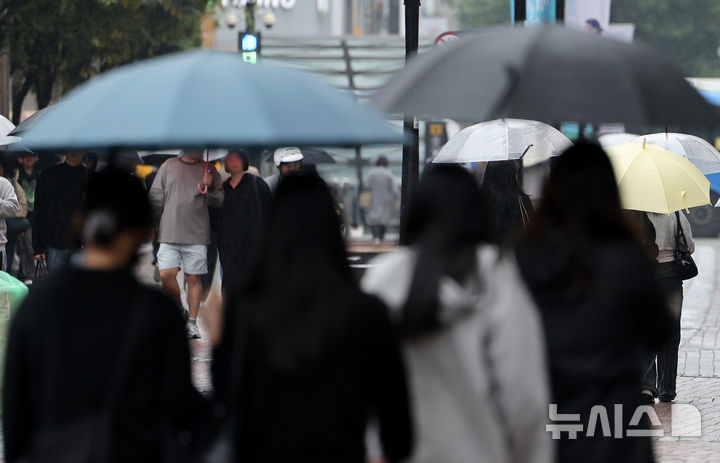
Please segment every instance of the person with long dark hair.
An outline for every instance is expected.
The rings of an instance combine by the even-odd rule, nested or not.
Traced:
[[[3,426],[6,462],[168,462],[189,461],[199,450],[197,436],[209,417],[207,405],[192,385],[188,344],[185,335],[183,318],[172,301],[160,292],[142,286],[132,274],[139,247],[150,239],[152,225],[152,211],[144,188],[138,179],[119,172],[99,172],[90,177],[82,209],[74,221],[84,245],[82,262],[61,272],[55,272],[36,284],[14,317],[10,331],[3,391]]]
[[[476,180],[460,166],[438,165],[426,171],[411,204],[402,247],[374,260],[363,280],[363,289],[379,296],[389,305],[404,339],[404,349],[408,362],[417,438],[413,462],[553,462],[553,443],[545,428],[549,395],[540,318],[520,276],[514,259],[501,255],[496,246],[482,244],[487,241],[486,206]]]
[[[481,187],[483,194],[487,200],[487,212],[489,220],[490,240],[494,243],[502,245],[513,239],[515,234],[527,228],[533,210],[533,206],[529,196],[523,192],[519,178],[521,161],[498,161],[489,162],[484,173]]]
[[[560,462],[653,462],[653,456],[650,437],[628,437],[629,423],[641,403],[641,380],[648,353],[661,344],[668,327],[668,315],[657,310],[665,304],[653,277],[652,261],[640,241],[639,233],[632,227],[623,212],[614,174],[609,159],[598,145],[578,142],[557,159],[549,178],[540,204],[526,236],[517,246],[517,257],[524,276],[541,311],[546,333],[554,404],[559,415],[579,415],[579,421],[555,423],[560,425],[581,424],[584,430],[574,439],[561,432],[558,449]],[[602,414],[594,417],[596,426],[589,428],[591,413]],[[599,423],[613,423],[612,429]],[[623,438],[614,438],[619,432]]]
[[[368,417],[374,416],[379,424],[384,455],[391,462],[404,460],[411,451],[412,435],[405,370],[385,306],[378,300],[360,292],[347,266],[346,253],[332,196],[324,182],[317,176],[291,175],[281,181],[276,191],[255,267],[246,286],[231,295],[225,309],[224,333],[213,359],[213,382],[219,409],[228,409],[236,458],[249,462],[365,462],[365,430]]]

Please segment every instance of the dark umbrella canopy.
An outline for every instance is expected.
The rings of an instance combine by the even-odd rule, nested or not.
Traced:
[[[467,35],[451,44],[434,50],[418,58],[405,70],[399,72],[373,99],[374,104],[387,112],[444,117],[472,121],[509,117],[546,121],[615,122],[646,126],[683,125],[710,125],[718,120],[712,108],[692,87],[672,64],[647,47],[622,42],[561,27],[538,27],[523,28],[493,28]]]
[[[307,164],[327,164],[336,163],[335,159],[326,151],[322,149],[318,148],[310,148],[302,147],[301,149],[303,156],[303,162]]]

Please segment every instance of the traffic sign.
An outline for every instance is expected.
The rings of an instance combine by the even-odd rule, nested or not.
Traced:
[[[253,63],[257,63],[261,50],[261,37],[259,33],[241,32],[239,34],[239,47],[242,59],[244,62]]]
[[[459,39],[459,32],[449,31],[441,34],[435,39],[434,44],[436,46],[446,45],[455,41]]]

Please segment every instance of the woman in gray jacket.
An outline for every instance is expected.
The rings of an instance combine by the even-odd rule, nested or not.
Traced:
[[[412,204],[402,248],[377,258],[363,279],[363,289],[382,298],[390,308],[404,340],[404,351],[408,365],[416,431],[416,447],[412,462],[544,463],[553,461],[554,451],[550,435],[545,429],[548,413],[549,394],[542,333],[539,317],[520,277],[514,260],[501,256],[497,248],[480,244],[488,238],[484,204],[478,185],[469,173],[457,166],[435,166],[425,174]]]

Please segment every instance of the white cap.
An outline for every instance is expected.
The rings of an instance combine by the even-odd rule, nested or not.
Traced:
[[[277,168],[283,163],[290,163],[302,161],[304,157],[301,151],[298,147],[282,147],[275,150],[274,155],[274,162]]]

